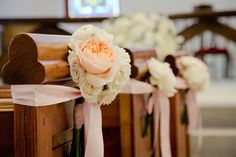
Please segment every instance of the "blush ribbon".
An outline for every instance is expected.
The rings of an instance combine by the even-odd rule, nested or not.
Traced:
[[[187,105],[188,117],[189,120],[188,129],[189,134],[192,130],[193,129],[198,128],[200,131],[200,135],[198,136],[197,143],[196,151],[193,154],[194,157],[197,157],[199,153],[202,146],[203,141],[202,132],[201,134],[202,126],[202,121],[200,109],[197,103],[196,92],[196,90],[190,86],[188,85],[187,81],[179,77],[177,77],[177,81],[176,88],[179,89],[185,89],[189,88],[187,93],[186,95],[186,99],[185,101]]]
[[[81,97],[80,90],[72,87],[63,86],[57,85],[11,85],[11,90],[13,102],[15,104],[37,107],[43,106],[47,106],[65,102]],[[89,104],[85,102],[79,106],[76,110],[77,115],[75,115],[75,124],[77,128],[81,127],[83,123],[85,125],[86,143],[85,153],[85,157],[104,157],[104,147],[102,131],[102,119],[100,105],[98,104]],[[125,86],[125,88],[119,93],[130,94],[140,94],[151,93],[154,88],[149,84],[139,81],[132,79],[130,79]]]
[[[170,135],[170,105],[168,97],[162,93],[157,89],[156,88],[153,92],[146,105],[147,110],[150,115],[153,111],[154,109],[154,136],[153,149],[156,148],[158,139],[159,123],[160,121],[160,134],[161,156],[164,157],[171,157]]]
[[[196,94],[196,90],[190,86],[188,84],[186,81],[179,77],[177,77],[177,81],[176,86],[177,89],[188,89],[188,91],[186,95],[186,100],[185,100],[187,105],[188,111],[189,123],[188,127],[188,131],[191,131],[191,129],[200,127],[201,123],[200,109],[197,103]]]
[[[146,106],[148,113],[151,113],[154,109],[154,117],[155,121],[154,128],[154,141],[153,146],[156,147],[159,128],[159,122],[160,124],[160,129],[161,151],[163,157],[171,157],[170,134],[170,106],[168,97],[162,93],[156,88],[149,84],[144,82],[138,81],[134,79],[130,79],[127,83],[124,88],[120,93],[127,94],[139,94],[152,93],[152,96],[150,97]],[[46,106],[60,103],[72,100],[81,97],[80,90],[75,88],[71,87],[56,85],[12,85],[11,90],[13,99],[13,103],[18,104],[37,107],[42,106]],[[104,157],[104,147],[102,129],[102,119],[100,105],[98,104],[89,104],[85,102],[82,104],[80,104],[78,110],[82,110],[75,116],[75,122],[76,126],[81,127],[83,123],[85,125],[86,143],[85,157]],[[197,119],[196,121],[197,110],[196,99],[194,90],[190,90],[187,95],[186,101],[187,101],[189,111],[188,111],[190,118],[190,127],[196,126]],[[181,89],[186,89],[187,85],[185,81],[179,78],[177,82],[176,88]]]
[[[155,125],[154,146],[156,145],[157,141],[159,126],[159,120],[160,122],[161,148],[161,152],[163,157],[171,157],[170,138],[169,132],[170,128],[170,106],[169,102],[168,97],[163,94],[151,85],[143,82],[132,79],[130,79],[127,83],[124,88],[120,93],[127,94],[138,94],[153,93],[148,102],[147,107],[148,113],[151,113],[153,109],[155,113]],[[81,97],[80,91],[75,88],[57,85],[12,85],[11,88],[13,103],[18,104],[37,107],[42,106],[46,106],[60,103],[72,100]],[[82,107],[79,108],[84,110],[77,115],[75,122],[76,126],[81,126],[84,122],[85,126],[86,140],[86,144],[85,157],[104,157],[104,147],[102,131],[102,119],[100,105],[96,104],[89,104],[84,102]],[[191,89],[187,92],[186,101],[188,105],[188,114],[190,121],[189,128],[196,127],[198,121],[199,109],[197,105],[196,100],[195,90]],[[185,89],[188,87],[186,81],[180,78],[177,78],[176,88],[181,89]]]

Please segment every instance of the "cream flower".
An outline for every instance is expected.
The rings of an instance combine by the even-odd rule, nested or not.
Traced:
[[[107,104],[111,103],[127,81],[131,72],[129,63],[130,61],[129,55],[125,51],[125,50],[113,44],[113,37],[109,34],[102,30],[95,27],[91,25],[87,25],[82,27],[72,35],[72,37],[68,45],[71,49],[68,59],[70,66],[70,73],[72,78],[75,83],[80,89],[82,95],[88,103],[94,103]],[[119,73],[123,73],[124,65],[127,70],[125,72],[121,77],[123,79],[118,79]],[[117,86],[113,86],[113,84],[117,84]]]
[[[208,86],[209,80],[209,75],[207,65],[199,59],[196,58],[191,56],[184,56],[177,58],[177,67],[178,67],[183,78],[187,81],[189,85],[197,90],[203,90]]]
[[[174,95],[176,92],[175,86],[176,82],[176,79],[171,69],[169,64],[167,63],[161,62],[153,58],[149,60],[148,61],[148,68],[151,75],[150,77],[150,81],[152,85],[156,85],[160,91],[164,94],[169,97],[174,96]]]
[[[140,49],[155,49],[158,56],[158,60],[163,61],[167,55],[175,53],[179,49],[180,45],[183,41],[183,37],[177,35],[176,29],[174,24],[168,17],[157,14],[152,12],[148,13],[140,12],[136,12],[128,16],[122,16],[117,18],[113,20],[107,20],[103,22],[103,26],[105,30],[114,35],[114,39],[117,44],[123,47],[133,48]]]

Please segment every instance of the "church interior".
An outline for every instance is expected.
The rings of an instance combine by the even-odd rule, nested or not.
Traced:
[[[236,0],[145,0],[39,0],[0,0],[0,157],[149,157],[236,157],[236,152]]]

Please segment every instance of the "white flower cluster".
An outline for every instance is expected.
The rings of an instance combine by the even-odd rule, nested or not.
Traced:
[[[150,83],[153,85],[157,86],[160,91],[167,96],[170,97],[174,96],[174,95],[176,92],[175,86],[176,84],[176,78],[173,73],[171,68],[170,67],[169,63],[157,61],[159,60],[152,58],[151,59],[147,61],[149,71],[151,75],[150,78]]]
[[[184,79],[188,82],[189,86],[195,89],[200,91],[205,89],[208,85],[209,81],[209,74],[207,66],[204,62],[197,58],[190,56],[182,56],[176,59],[178,60],[176,61],[178,69],[179,69],[180,73]]]
[[[183,41],[183,37],[177,35],[176,29],[174,24],[171,20],[164,16],[154,13],[149,13],[137,12],[129,16],[122,16],[112,20],[107,20],[103,22],[103,26],[106,31],[114,35],[114,39],[117,44],[123,47],[132,48],[142,49],[147,48],[154,48],[158,54],[158,59],[163,60],[169,54],[175,53],[179,46]]]
[[[85,100],[89,103],[109,104],[112,102],[128,80],[131,72],[130,58],[128,54],[124,49],[117,46],[113,44],[113,36],[109,34],[103,30],[97,28],[91,25],[86,25],[81,27],[72,35],[71,39],[68,44],[70,48],[68,59],[70,67],[70,74],[75,84],[80,88],[81,94]]]

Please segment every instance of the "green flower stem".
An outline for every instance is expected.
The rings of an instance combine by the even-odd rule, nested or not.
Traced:
[[[185,104],[182,112],[181,119],[181,123],[184,124],[188,125],[189,121],[188,118],[187,105]]]
[[[72,142],[71,149],[69,157],[83,157],[83,153],[81,145],[81,140],[82,142],[81,137],[81,130],[83,129],[76,129],[74,126],[73,131],[73,137]]]
[[[188,89],[186,90],[181,90],[181,94],[180,92],[182,100],[184,103],[182,112],[181,117],[181,123],[187,125],[188,125],[189,121],[188,116],[187,104],[185,103],[186,101],[186,95],[188,91]]]
[[[146,114],[144,120],[144,126],[142,134],[142,138],[143,137],[147,136],[148,132],[149,129],[150,131],[150,128],[152,120],[152,114]]]
[[[72,140],[71,149],[69,157],[83,157],[84,155],[84,130],[83,126],[80,128],[76,128],[74,124],[73,130],[73,136]],[[82,104],[84,101],[84,100],[82,97],[75,100],[74,114],[73,112],[74,119],[74,123],[75,123],[75,109],[76,105]]]

